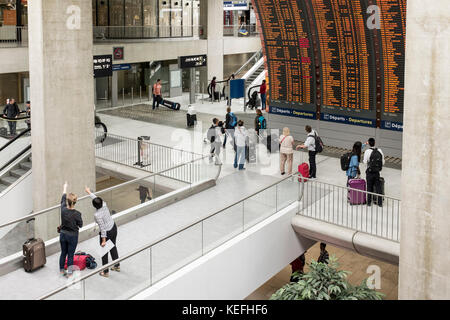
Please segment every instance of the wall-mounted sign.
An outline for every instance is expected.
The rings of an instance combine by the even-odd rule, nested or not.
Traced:
[[[224,0],[223,3],[224,10],[249,10],[249,4],[248,0]]]
[[[131,65],[129,64],[116,64],[112,66],[112,70],[115,71],[129,70],[131,69]]]
[[[94,56],[93,64],[94,74],[94,78],[105,77],[112,76],[112,55],[101,55],[97,56]]]
[[[114,46],[113,51],[114,60],[123,60],[124,58],[124,47],[115,47]]]
[[[178,64],[180,69],[202,67],[207,66],[207,56],[205,55],[195,55],[193,56],[180,56],[178,60]]]

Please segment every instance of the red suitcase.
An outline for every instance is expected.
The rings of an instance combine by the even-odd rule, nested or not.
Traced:
[[[366,191],[366,181],[363,179],[353,179],[349,180],[348,185],[348,186],[353,189],[348,191],[348,200],[351,205],[355,205],[366,204],[366,194],[367,193],[358,191],[358,190],[365,191]]]
[[[306,182],[309,177],[309,165],[307,163],[303,163],[298,166],[298,171],[301,175],[302,176],[307,179],[302,179],[303,178],[299,177],[299,182],[303,182],[301,181],[304,180]]]

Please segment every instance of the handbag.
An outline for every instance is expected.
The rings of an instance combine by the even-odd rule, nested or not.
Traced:
[[[61,233],[61,226],[60,224],[57,228],[57,233]]]

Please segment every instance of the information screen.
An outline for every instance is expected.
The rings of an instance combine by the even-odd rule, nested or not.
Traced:
[[[406,28],[406,0],[255,0],[262,32],[265,53],[270,80],[269,105],[308,111],[320,111],[322,119],[327,121],[348,122],[351,117],[361,120],[353,123],[368,126],[378,125],[377,112],[385,120],[401,122],[404,101],[405,36]]]
[[[300,1],[284,0],[259,0],[257,3],[259,14],[264,19],[260,20],[264,35],[265,43],[265,52],[270,78],[270,92],[271,106],[285,107],[315,111],[315,77],[313,71],[313,58],[312,47],[310,43],[308,22],[307,22],[305,10]]]

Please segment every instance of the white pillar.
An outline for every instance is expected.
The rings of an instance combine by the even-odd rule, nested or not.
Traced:
[[[209,82],[215,75],[218,81],[223,80],[223,57],[224,53],[223,40],[223,17],[224,13],[223,8],[223,1],[213,0],[202,0],[200,13],[201,17],[201,25],[204,26],[204,31],[207,36],[208,43],[207,46],[207,75]]]
[[[111,98],[111,102],[112,102],[111,106],[114,107],[118,106],[118,73],[117,71],[113,71],[111,80],[112,78]]]
[[[69,191],[82,197],[85,184],[95,189],[94,123],[93,52],[92,17],[92,2],[84,0],[34,0],[28,2],[29,28],[29,54],[31,97],[33,108],[32,158],[33,162],[33,191],[34,211],[40,210],[59,203],[65,179],[69,184]],[[59,209],[36,220],[36,230],[37,236],[45,238],[56,235],[56,227],[59,223]],[[76,206],[85,214],[81,205]]]
[[[408,0],[407,7],[406,74],[404,127],[403,140],[402,201],[401,237],[399,289],[399,299],[450,299],[450,255],[448,254],[450,225],[450,168],[450,149],[446,146],[450,135],[450,117],[449,113],[450,97],[450,0]]]

